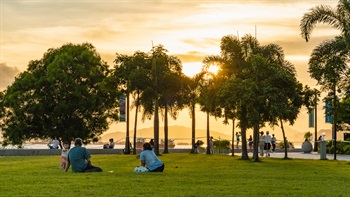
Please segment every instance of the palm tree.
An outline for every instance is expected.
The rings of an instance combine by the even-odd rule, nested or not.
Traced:
[[[201,85],[203,82],[203,77],[204,73],[200,72],[191,78],[189,77],[184,77],[184,82],[183,95],[182,97],[187,106],[189,107],[190,117],[192,121],[191,123],[192,137],[191,143],[192,145],[191,153],[195,152],[196,134],[195,130],[196,126],[195,121],[196,123],[196,112],[195,114],[196,105],[198,101],[200,94],[200,89]]]
[[[310,9],[310,11],[304,14],[300,23],[301,35],[306,41],[310,40],[311,33],[317,23],[324,23],[329,25],[341,31],[341,35],[345,37],[349,42],[350,36],[350,22],[349,24],[350,16],[350,1],[346,0],[340,0],[336,8],[332,8],[331,6],[324,5],[320,5]]]
[[[311,77],[316,79],[321,86],[322,84],[322,89],[332,92],[332,110],[332,121],[334,145],[335,149],[336,150],[336,127],[338,119],[337,116],[337,101],[338,99],[336,93],[341,91],[343,87],[345,90],[348,86],[349,68],[347,64],[349,59],[348,52],[347,44],[344,38],[339,36],[332,40],[325,41],[316,47],[313,51],[310,58],[309,63],[309,70]],[[336,151],[334,153],[334,159],[336,159]]]
[[[350,1],[346,0],[340,0],[336,8],[324,5],[317,6],[313,8],[307,13],[305,13],[300,23],[301,35],[307,42],[310,38],[310,34],[317,23],[325,23],[341,31],[341,35],[330,41],[327,41],[317,47],[313,52],[313,54],[309,61],[310,70],[312,77],[317,79],[319,83],[324,84],[324,86],[332,86],[331,90],[333,93],[333,111],[333,136],[335,151],[336,149],[336,107],[337,95],[336,97],[337,86],[340,82],[340,75],[346,68],[348,66],[343,64],[344,60],[349,58],[343,56],[349,53],[348,50],[350,47]],[[337,53],[326,55],[325,51],[332,51]],[[321,55],[326,59],[316,59]],[[336,150],[334,153],[334,159],[336,159]],[[315,65],[320,62],[322,66]],[[332,67],[337,68],[334,71]]]
[[[166,73],[166,77],[163,78],[164,85],[162,89],[162,94],[160,98],[160,108],[164,110],[164,152],[162,153],[168,153],[168,113],[174,119],[176,119],[179,111],[183,109],[184,108],[184,104],[182,101],[183,78],[182,74],[178,73]]]
[[[148,54],[138,51],[136,51],[132,56],[117,54],[115,61],[115,67],[114,74],[119,81],[119,85],[124,91],[127,95],[127,105],[126,132],[125,153],[130,154],[129,129],[129,108],[130,94],[133,96],[134,102],[132,106],[136,106],[133,143],[133,153],[136,154],[136,139],[137,121],[137,117],[139,108],[142,104],[141,102],[144,98],[143,91],[148,87],[150,83],[148,79],[148,75],[151,65],[149,59]]]
[[[181,63],[179,59],[173,56],[167,56],[167,51],[162,45],[158,45],[153,48],[151,52],[150,58],[152,63],[152,68],[150,73],[149,71],[149,79],[151,83],[145,90],[144,93],[145,97],[141,101],[144,108],[144,116],[150,117],[150,115],[154,114],[154,151],[156,155],[159,155],[159,109],[163,106],[169,107],[168,104],[164,104],[164,100],[170,95],[168,86],[169,84],[168,77],[175,74],[182,75],[182,67]],[[177,80],[170,83],[176,83],[180,80]]]
[[[221,56],[211,56],[206,58],[208,63],[216,61],[224,71],[215,78],[220,87],[217,93],[217,103],[223,110],[225,114],[224,117],[236,118],[239,122],[238,125],[241,129],[242,137],[242,159],[249,159],[247,152],[246,135],[246,131],[249,127],[254,129],[254,152],[253,156],[256,161],[258,160],[258,136],[259,128],[268,122],[272,125],[277,125],[281,123],[278,119],[292,122],[293,124],[301,106],[301,95],[300,84],[296,81],[294,65],[284,60],[284,54],[281,47],[275,44],[261,45],[253,36],[247,35],[240,40],[233,36],[226,36],[222,38],[221,45]],[[285,92],[283,99],[278,100],[281,92]],[[287,107],[292,104],[294,108]],[[295,90],[296,94],[292,94]]]

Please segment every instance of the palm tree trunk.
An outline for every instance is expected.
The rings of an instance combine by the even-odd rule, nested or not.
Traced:
[[[167,107],[165,107],[164,122],[164,149],[163,153],[169,153],[168,148],[168,111]]]
[[[136,144],[137,128],[137,120],[138,114],[139,102],[138,104],[139,99],[139,95],[138,93],[136,106],[135,117],[134,130],[133,145],[133,154],[136,154]]]
[[[336,91],[336,84],[334,81],[333,88],[333,104],[332,109],[333,113],[332,122],[332,133],[333,137],[334,153],[334,160],[336,160],[337,156],[336,151],[337,153],[337,143],[336,139],[337,141],[336,128],[336,110],[337,112],[336,105],[337,100]]]
[[[159,112],[158,107],[158,98],[156,98],[155,103],[154,121],[154,153],[157,155],[159,155],[159,117],[158,110]]]
[[[234,141],[235,137],[234,139],[235,133],[235,119],[232,119],[232,156],[234,156],[234,149],[235,145]]]
[[[130,106],[129,107],[130,103],[129,98],[130,96],[128,92],[126,100],[127,101],[126,104],[127,104],[126,109],[126,136],[125,145],[124,154],[130,154],[130,148],[129,131],[129,116],[130,108],[129,110]]]
[[[314,151],[316,152],[318,151],[318,147],[317,136],[318,136],[317,131],[317,125],[318,127],[317,122],[317,92],[315,95],[315,100],[314,115],[315,113],[314,118],[315,131],[314,140]]]
[[[207,112],[207,150],[206,154],[211,154],[210,149],[211,148],[210,143],[210,139],[209,141],[210,137],[209,122],[209,112]]]
[[[195,137],[196,139],[195,129],[195,125],[196,127],[195,122],[195,104],[191,106],[192,120],[192,148],[191,153],[194,153],[195,152],[195,148],[194,146],[196,142]]]

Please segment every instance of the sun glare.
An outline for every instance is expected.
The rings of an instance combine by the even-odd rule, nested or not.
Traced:
[[[219,68],[220,67],[214,65],[210,66],[208,70],[210,70],[208,71],[214,74],[218,74],[217,73],[219,69]]]
[[[183,63],[183,70],[182,70],[184,74],[190,77],[192,77],[200,72],[201,72],[202,67],[202,63],[200,62],[192,62],[188,63]]]

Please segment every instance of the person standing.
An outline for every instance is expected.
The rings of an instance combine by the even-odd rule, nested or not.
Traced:
[[[252,136],[251,134],[250,137],[248,139],[248,143],[250,152],[252,152],[253,141]]]
[[[262,131],[261,130],[259,138],[259,142],[260,156],[263,156],[264,154],[265,139],[264,132]]]
[[[82,139],[80,138],[76,138],[75,141],[75,147],[71,148],[68,153],[67,160],[67,164],[65,170],[65,172],[67,172],[70,166],[71,164],[72,166],[72,172],[102,172],[102,169],[98,167],[91,165],[91,156],[90,154],[85,147],[82,147]]]
[[[64,143],[63,141],[63,146],[60,158],[61,164],[60,169],[65,169],[67,164],[67,159],[69,147],[69,143],[65,141]]]
[[[209,140],[209,142],[210,154],[213,154],[214,152],[214,146],[213,141],[213,137],[211,136]]]
[[[269,157],[270,156],[271,140],[271,136],[269,135],[269,131],[266,131],[266,134],[264,140],[265,138],[265,143],[264,148],[266,155],[266,157]]]
[[[151,144],[149,143],[144,143],[143,146],[143,150],[140,154],[139,156],[141,161],[141,166],[145,167],[151,172],[163,172],[165,166],[163,162],[158,158],[152,150]]]
[[[276,139],[274,134],[272,134],[271,142],[272,146],[272,152],[275,152],[276,144]]]
[[[239,148],[240,139],[241,135],[240,132],[236,132],[236,148]]]

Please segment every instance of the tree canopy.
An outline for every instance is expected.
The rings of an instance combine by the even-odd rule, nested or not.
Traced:
[[[117,111],[119,93],[116,87],[116,83],[110,76],[110,71],[107,63],[103,61],[93,46],[87,42],[83,44],[66,44],[59,48],[52,48],[48,50],[40,60],[34,60],[29,63],[27,70],[19,74],[12,85],[6,90],[3,99],[2,105],[5,110],[0,126],[3,132],[5,146],[8,143],[16,145],[22,144],[24,141],[32,139],[44,139],[57,137],[66,141],[71,141],[78,136],[83,139],[85,143],[98,140],[98,136],[108,129],[109,122],[119,119]]]

